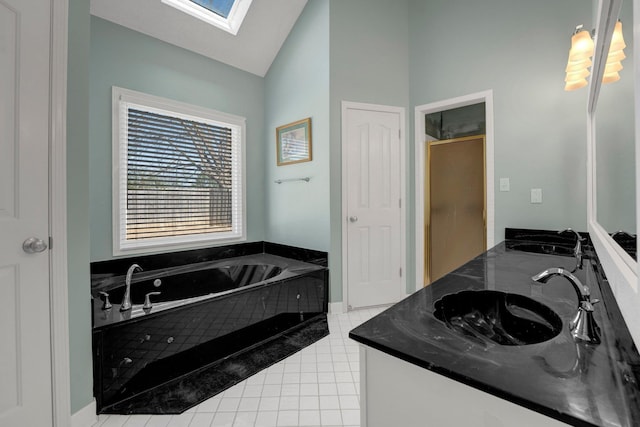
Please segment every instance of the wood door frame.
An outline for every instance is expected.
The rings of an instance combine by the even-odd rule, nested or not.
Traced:
[[[486,187],[486,244],[488,249],[494,246],[495,232],[494,150],[493,90],[485,91],[463,96],[421,105],[415,107],[415,221],[415,267],[416,291],[424,287],[425,273],[425,235],[424,231],[425,217],[425,182],[426,170],[425,159],[427,142],[425,137],[426,133],[424,116],[428,114],[441,111],[485,102],[486,133],[485,148]]]
[[[66,427],[71,425],[70,389],[68,283],[67,223],[67,82],[68,38],[68,22],[69,0],[52,0],[51,31],[50,84],[49,161],[49,231],[54,243],[49,253],[50,261],[50,317],[52,394],[53,426],[58,427]]]
[[[430,154],[433,146],[440,145],[480,140],[482,144],[483,154],[483,225],[484,229],[483,232],[484,236],[483,243],[485,252],[487,248],[487,180],[486,157],[486,134],[477,135],[455,138],[444,140],[430,141],[426,141],[426,153]],[[426,248],[428,248],[425,255],[430,254],[431,248],[431,241],[430,237],[431,231],[431,191],[430,186],[425,186],[425,210],[430,213],[425,217],[426,230],[424,236]],[[425,266],[424,280],[431,282],[431,262],[427,262]],[[426,176],[431,176],[431,168],[430,155],[425,156],[426,172]]]
[[[342,159],[341,180],[341,191],[342,195],[341,202],[341,229],[342,251],[341,263],[342,273],[342,311],[346,313],[349,305],[348,300],[348,235],[347,228],[348,214],[347,209],[348,205],[347,168],[347,111],[351,109],[381,112],[398,114],[400,121],[399,125],[400,131],[400,194],[402,198],[400,210],[400,262],[403,274],[400,279],[401,295],[406,294],[406,209],[407,204],[406,189],[406,169],[405,162],[406,128],[405,109],[401,107],[345,101],[341,101],[341,155]]]

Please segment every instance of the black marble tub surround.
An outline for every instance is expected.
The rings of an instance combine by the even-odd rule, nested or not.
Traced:
[[[573,273],[591,290],[591,297],[602,300],[602,304],[596,304],[594,316],[600,328],[602,342],[597,345],[575,342],[567,325],[576,312],[578,304],[576,292],[566,279],[556,276],[543,285],[532,281],[532,276],[550,267],[560,267],[570,270],[575,266],[575,259],[563,247],[575,245],[575,237],[559,235],[566,243],[556,240],[558,232],[550,231],[547,240],[533,240],[528,243],[561,245],[557,252],[514,249],[527,240],[507,240],[429,286],[415,293],[352,331],[349,337],[361,343],[411,363],[571,425],[584,426],[640,426],[640,357],[617,307],[593,252],[587,247],[584,268]],[[470,338],[452,329],[434,316],[434,304],[447,295],[480,290],[500,291],[526,296],[552,309],[562,320],[564,327],[558,335],[546,341],[534,344],[510,346],[500,345],[488,339]]]
[[[321,314],[310,319],[301,324],[248,349],[217,360],[217,361],[202,368],[166,382],[155,388],[135,394],[122,400],[111,406],[102,409],[102,413],[131,414],[179,414],[255,374],[260,371],[310,345],[329,334],[326,314]]]
[[[91,279],[92,283],[108,277],[123,276],[132,263],[137,263],[147,270],[154,270],[199,263],[258,254],[271,254],[327,267],[328,257],[327,252],[313,250],[261,241],[203,248],[149,255],[135,256],[95,262],[91,262]]]
[[[229,358],[242,359],[242,355],[265,343],[297,331],[304,334],[307,326],[313,324],[313,319],[325,318],[328,306],[328,269],[322,265],[323,253],[279,245],[271,250],[297,258],[289,258],[264,252],[264,245],[247,244],[238,249],[228,247],[222,252],[196,251],[189,263],[177,264],[165,254],[92,264],[92,294],[94,369],[94,389],[98,410],[116,413],[120,410],[133,411],[124,401],[141,401],[138,397],[158,389],[208,367],[217,366]],[[135,262],[146,269],[134,274],[130,285],[132,309],[119,311],[124,292],[124,274],[108,269],[125,267],[125,272]],[[205,388],[218,392],[233,385],[234,381],[212,380],[217,386]],[[158,290],[160,295],[153,295],[151,308],[143,306],[145,295]],[[100,292],[110,293],[112,306],[106,310]],[[170,406],[175,413],[189,408],[184,404]],[[263,360],[266,366],[280,359],[268,357]],[[184,253],[179,253],[177,260],[185,262]],[[279,346],[295,352],[301,348]],[[253,368],[242,370],[249,375],[254,374]],[[231,377],[242,380],[246,378],[239,374]],[[220,254],[224,255],[222,259],[210,259]],[[205,394],[192,392],[199,399]],[[138,414],[143,409],[133,404]],[[258,247],[259,252],[245,255]],[[298,259],[318,261],[314,264]],[[280,350],[277,357],[285,357]],[[240,253],[244,256],[228,257]]]
[[[264,242],[264,253],[276,255],[286,258],[293,259],[301,261],[326,267],[328,266],[328,256],[327,252],[320,251],[302,248],[267,242]]]
[[[309,319],[326,314],[328,290],[327,269],[321,269],[274,283],[241,289],[235,292],[124,321],[108,323],[93,329],[94,367],[94,391],[99,411],[137,394],[148,391],[167,382],[241,352],[299,326]]]
[[[132,309],[121,313],[120,308],[125,290],[125,275],[95,276],[91,288],[93,311],[93,324],[95,328],[140,317],[152,315],[162,311],[208,299],[215,295],[221,295],[252,286],[264,286],[308,273],[326,270],[326,267],[269,254],[254,254],[239,257],[195,263],[153,270],[136,271],[132,277],[130,291]],[[151,292],[160,292],[150,297],[152,304],[150,308],[144,308],[145,296]],[[100,293],[106,293],[112,306],[110,310],[104,310],[105,297]]]

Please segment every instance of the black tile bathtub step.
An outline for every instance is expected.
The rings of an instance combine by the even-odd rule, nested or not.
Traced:
[[[223,344],[216,340],[216,346],[208,349],[202,348],[190,355],[194,360],[184,357],[180,361],[176,359],[156,362],[148,366],[130,381],[119,402],[102,408],[101,413],[110,414],[179,414],[295,353],[329,334],[326,315],[321,313],[283,332],[274,337],[246,350],[241,350],[243,342],[248,338],[238,334],[233,334],[239,342],[230,339]],[[166,379],[160,384],[155,377],[151,380],[157,385],[149,390],[149,376],[156,376]],[[198,369],[202,357],[217,361]],[[209,352],[228,354],[214,359]],[[180,378],[176,377],[176,368],[184,372]],[[177,378],[169,381],[167,378]],[[190,365],[192,370],[187,370]]]

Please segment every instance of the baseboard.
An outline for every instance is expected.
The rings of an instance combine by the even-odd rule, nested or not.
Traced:
[[[72,414],[71,419],[71,427],[90,427],[97,423],[98,419],[96,412],[96,403],[94,399],[90,403],[78,411]]]
[[[336,314],[345,313],[344,306],[342,301],[337,302],[329,303],[329,313],[332,314]]]

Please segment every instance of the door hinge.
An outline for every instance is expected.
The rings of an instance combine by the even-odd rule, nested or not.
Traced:
[[[401,131],[399,128],[398,135],[399,139],[401,139]]]
[[[53,239],[50,235],[48,239],[49,241],[49,245],[48,243],[49,250],[52,250],[53,248]]]
[[[401,210],[402,206],[402,199],[399,199],[399,207]]]
[[[399,276],[402,277],[402,268],[399,268]]]

